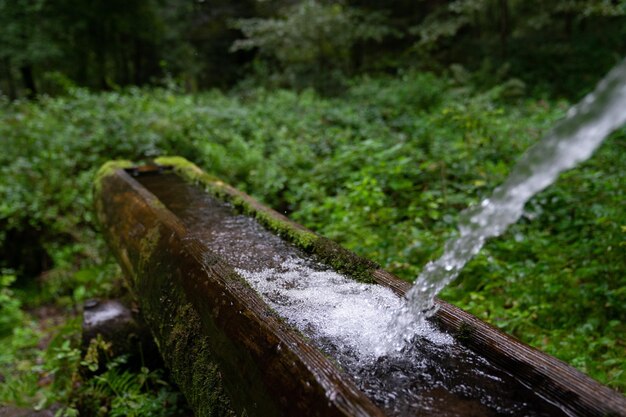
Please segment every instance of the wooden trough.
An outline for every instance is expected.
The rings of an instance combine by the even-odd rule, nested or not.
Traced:
[[[193,183],[218,200],[228,202],[233,210],[247,215],[309,256],[354,279],[377,283],[392,289],[398,295],[404,294],[410,286],[377,266],[264,206],[249,196],[209,175],[181,157],[164,157],[156,160],[154,166],[138,167],[127,161],[112,161],[101,168],[95,183],[95,203],[97,216],[108,243],[123,269],[130,289],[139,302],[165,362],[197,416],[389,416],[383,407],[364,394],[350,376],[308,339],[278,316],[231,266],[196,235],[193,221],[184,219],[187,202],[178,204],[164,197],[170,190],[160,190],[160,199],[144,179],[174,173],[187,184]],[[450,304],[439,301],[440,309],[433,320],[440,329],[454,336],[459,343],[478,354],[517,384],[511,395],[516,396],[525,389],[530,402],[538,401],[536,415],[603,416],[626,416],[626,398],[560,361],[522,343]],[[443,393],[440,400],[448,410],[426,408],[409,415],[503,415],[461,396]]]

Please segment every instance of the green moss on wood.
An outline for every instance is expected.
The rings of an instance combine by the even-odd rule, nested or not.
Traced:
[[[146,264],[152,261],[152,255],[157,248],[159,244],[161,235],[159,225],[156,225],[149,230],[145,235],[141,241],[139,245],[139,259],[138,263],[140,271],[146,269]],[[136,282],[132,282],[132,286],[134,286]],[[137,278],[133,277],[131,278],[134,280]]]
[[[231,200],[227,194],[220,197],[229,201],[242,213],[254,218],[266,228],[289,241],[293,243],[297,246],[305,250],[312,248],[321,237],[310,231],[304,229],[300,229],[291,224],[283,218],[277,216],[277,214],[271,210],[258,206],[256,207],[243,197],[235,196]]]
[[[142,312],[149,326],[166,365],[198,417],[236,417],[230,406],[230,400],[223,387],[222,376],[210,348],[209,334],[204,330],[197,313],[189,303],[181,288],[176,286],[171,280],[172,272],[161,264],[161,258],[167,251],[168,234],[164,233],[163,224],[146,221],[136,230],[135,239],[140,239],[136,247],[131,245],[130,250],[119,243],[119,236],[115,233],[126,229],[108,228],[105,232],[116,251],[119,260],[126,272],[128,286],[136,299],[141,300]],[[131,161],[113,161],[103,165],[95,179],[96,206],[100,220],[105,219],[106,203],[107,182],[105,178],[119,170],[134,166]],[[148,203],[153,208],[164,207],[160,201],[152,200]],[[115,201],[125,201],[126,195],[117,195]]]
[[[150,328],[166,366],[170,371],[174,380],[180,388],[197,417],[234,417],[230,399],[225,391],[219,367],[210,348],[209,336],[196,310],[190,302],[180,284],[175,283],[176,267],[160,261],[167,252],[168,237],[158,225],[148,230],[141,242],[139,260],[142,279],[135,282],[135,288],[141,296],[144,317]]]
[[[249,216],[254,217],[257,221],[270,230],[287,239],[301,248],[306,249],[312,246],[319,236],[312,232],[298,228],[281,218],[277,217],[276,213],[259,205],[254,204],[252,198],[239,191],[215,177],[206,173],[194,164],[181,157],[172,156],[170,157],[160,157],[154,160],[157,164],[171,167],[185,179],[203,186],[207,192],[222,200],[229,202],[239,211]]]
[[[368,259],[363,258],[344,248],[329,239],[321,237],[314,244],[310,252],[319,258],[322,262],[327,264],[337,271],[352,277],[357,280],[363,282],[370,283],[374,283],[373,272],[380,267],[374,262]]]
[[[102,190],[102,186],[104,178],[115,173],[117,170],[132,167],[133,163],[127,160],[113,160],[105,163],[100,167],[95,176],[92,187],[94,199],[94,207],[97,219],[101,224],[104,217],[102,202],[100,198]]]
[[[104,178],[115,173],[117,170],[129,168],[134,165],[132,161],[126,160],[114,160],[106,162],[102,165],[96,174],[94,181],[94,191],[95,195],[100,195],[102,181]]]
[[[214,186],[225,185],[219,178],[209,175],[197,166],[186,159],[178,156],[163,156],[155,159],[154,162],[159,165],[172,167],[173,169],[184,177],[195,182],[199,182],[208,185]]]
[[[213,357],[207,338],[203,333],[199,316],[190,304],[186,304],[179,307],[176,314],[169,323],[165,323],[170,329],[167,336],[161,340],[160,349],[176,382],[182,389],[187,400],[199,417],[234,417],[235,413],[231,409],[229,397],[225,393],[222,383],[222,377]]]

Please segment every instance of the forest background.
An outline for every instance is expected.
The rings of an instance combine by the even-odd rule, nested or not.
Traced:
[[[377,262],[402,278],[412,280],[428,260],[435,258],[454,231],[459,212],[479,200],[500,183],[521,153],[539,138],[616,63],[626,55],[626,0],[455,0],[326,1],[296,0],[141,0],[0,0],[0,402],[41,408],[58,404],[65,415],[181,415],[185,404],[162,368],[129,366],[133,358],[92,354],[111,347],[94,340],[90,356],[80,349],[80,319],[84,300],[124,295],[120,272],[101,238],[92,213],[91,186],[96,169],[109,158],[145,161],[162,154],[179,154],[316,231]],[[490,242],[443,297],[520,339],[562,359],[618,391],[626,392],[626,282],[625,129],[612,135],[589,161],[569,172],[528,204],[526,215],[503,236]]]

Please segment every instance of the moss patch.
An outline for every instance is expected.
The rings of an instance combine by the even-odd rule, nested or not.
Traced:
[[[95,195],[99,195],[101,188],[102,180],[106,177],[116,172],[117,170],[129,168],[134,165],[132,161],[126,160],[114,160],[106,162],[102,165],[96,174],[93,185],[94,193]]]
[[[175,319],[170,323],[172,329],[161,347],[162,352],[168,360],[169,369],[171,369],[175,380],[183,389],[188,402],[193,408],[198,416],[205,417],[234,417],[235,415],[230,406],[230,401],[223,388],[221,375],[210,350],[207,337],[203,335],[199,317],[191,305],[187,304],[179,308]]]
[[[321,237],[315,241],[313,246],[310,252],[337,271],[352,277],[357,280],[363,282],[370,283],[374,283],[372,272],[380,267],[377,264],[369,259],[363,258],[337,244],[329,239]]]
[[[141,241],[140,244],[139,260],[138,261],[139,270],[144,270],[146,267],[146,263],[151,262],[152,255],[159,243],[161,233],[158,225],[153,227],[149,230]],[[132,282],[133,287],[137,282]],[[134,281],[137,278],[132,277]]]
[[[133,166],[133,162],[128,160],[112,160],[114,161],[109,161],[102,165],[97,172],[94,179],[92,188],[93,196],[94,208],[98,222],[101,224],[104,217],[102,202],[100,198],[102,190],[102,186],[104,178],[115,173],[118,169],[125,169]]]

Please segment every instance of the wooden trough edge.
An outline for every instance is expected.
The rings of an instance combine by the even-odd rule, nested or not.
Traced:
[[[443,330],[447,330],[468,347],[486,357],[507,371],[524,384],[539,392],[543,397],[568,409],[572,415],[589,416],[626,416],[626,397],[604,386],[563,362],[529,346],[485,323],[468,313],[446,302],[438,300],[439,309],[435,318]],[[255,218],[267,228],[329,264],[342,273],[364,282],[376,282],[390,288],[399,295],[403,295],[410,288],[410,284],[385,271],[372,262],[360,257],[325,238],[290,220],[281,214],[263,205],[253,198],[203,171],[195,165],[181,157],[162,157],[155,160],[156,164],[172,169],[185,179],[201,185],[211,194],[234,205],[238,210]],[[102,171],[109,171],[99,176],[101,182],[104,177],[128,168],[133,165],[127,161],[106,164]]]
[[[95,188],[95,203],[96,213],[108,242],[124,271],[133,294],[140,302],[142,313],[151,330],[166,364],[197,415],[201,416],[293,416],[302,415],[324,417],[356,416],[361,417],[383,417],[384,413],[369,400],[342,371],[299,333],[277,316],[248,284],[231,268],[199,241],[189,236],[185,227],[156,197],[137,182],[126,171],[128,162],[114,162],[105,166],[99,174]]]

